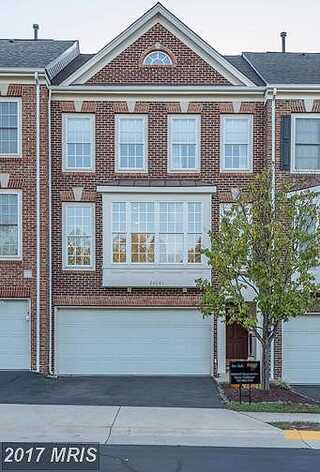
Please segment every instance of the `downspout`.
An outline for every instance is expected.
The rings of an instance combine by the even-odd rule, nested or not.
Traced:
[[[276,102],[277,90],[275,87],[272,92],[272,141],[271,143],[272,147],[271,158],[271,175],[272,207],[273,211],[275,210],[275,206],[276,184]]]
[[[53,351],[52,338],[53,334],[52,303],[52,174],[51,165],[52,161],[51,152],[51,104],[52,92],[49,87],[48,108],[48,190],[49,194],[48,197],[48,219],[49,223],[48,240],[49,247],[48,254],[48,293],[49,301],[48,305],[49,313],[49,375],[53,375],[53,364],[52,359]]]
[[[272,209],[273,213],[275,213],[276,207],[275,209],[276,203],[276,103],[277,89],[273,87],[272,96],[272,134],[271,147],[272,145],[271,154],[271,193],[272,193],[271,197]],[[271,358],[270,375],[271,379],[274,379],[274,339],[271,346],[271,352],[270,354]]]
[[[36,86],[36,371],[40,373],[40,301],[41,303],[40,294],[41,268],[41,251],[40,246],[41,242],[40,225],[40,213],[41,209],[40,204],[40,190],[41,192],[40,183],[40,84],[38,71],[34,75]]]

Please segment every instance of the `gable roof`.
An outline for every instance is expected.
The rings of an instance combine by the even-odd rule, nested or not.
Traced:
[[[71,61],[63,70],[54,77],[52,78],[51,83],[54,85],[58,85],[64,81],[80,67],[84,64],[95,55],[93,54],[79,54],[76,58]]]
[[[250,79],[254,84],[258,86],[262,86],[266,85],[265,83],[244,57],[240,55],[226,55],[225,58],[226,59],[235,67]]]
[[[264,80],[266,84],[293,84],[297,84],[316,85],[320,84],[320,53],[297,53],[267,52],[263,53],[251,52],[244,52],[243,57],[260,75]]]
[[[52,62],[56,60],[64,53],[75,45],[78,41],[68,41],[46,40],[41,39],[37,40],[13,39],[0,39],[0,68],[35,69],[44,69]]]
[[[83,84],[93,76],[119,54],[155,24],[160,23],[173,34],[199,55],[203,59],[234,85],[254,85],[252,81],[229,61],[202,39],[160,3],[158,3],[149,10],[97,53],[63,81],[62,85]]]

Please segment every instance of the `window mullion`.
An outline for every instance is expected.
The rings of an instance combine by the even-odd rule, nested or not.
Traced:
[[[183,228],[184,232],[183,237],[183,264],[187,264],[188,260],[187,252],[187,248],[188,228],[188,202],[184,202],[183,205],[183,212],[184,216],[183,221]]]
[[[126,202],[126,263],[130,264],[132,263],[131,256],[131,202]]]
[[[155,219],[155,264],[159,265],[160,261],[160,202],[158,201],[154,201]]]

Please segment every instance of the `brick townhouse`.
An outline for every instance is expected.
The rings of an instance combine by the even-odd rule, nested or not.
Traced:
[[[218,230],[220,215],[226,205],[232,203],[231,188],[242,188],[275,157],[277,179],[293,178],[297,189],[312,187],[317,193],[320,188],[320,54],[273,52],[222,56],[159,3],[158,3],[96,54],[80,54],[78,41],[34,40],[0,39],[0,369],[31,369],[44,374],[225,375],[229,358],[260,358],[260,349],[252,333],[212,318],[204,321],[197,310],[198,295],[194,280],[212,276],[199,249],[208,243],[208,230]],[[320,383],[320,312],[304,315],[286,324],[276,340],[273,351],[272,376],[296,383]],[[249,290],[246,299],[253,301]]]

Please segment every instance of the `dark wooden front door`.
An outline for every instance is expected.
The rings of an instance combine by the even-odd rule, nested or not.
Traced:
[[[227,325],[226,330],[226,359],[248,359],[248,331],[236,323],[231,325]]]

